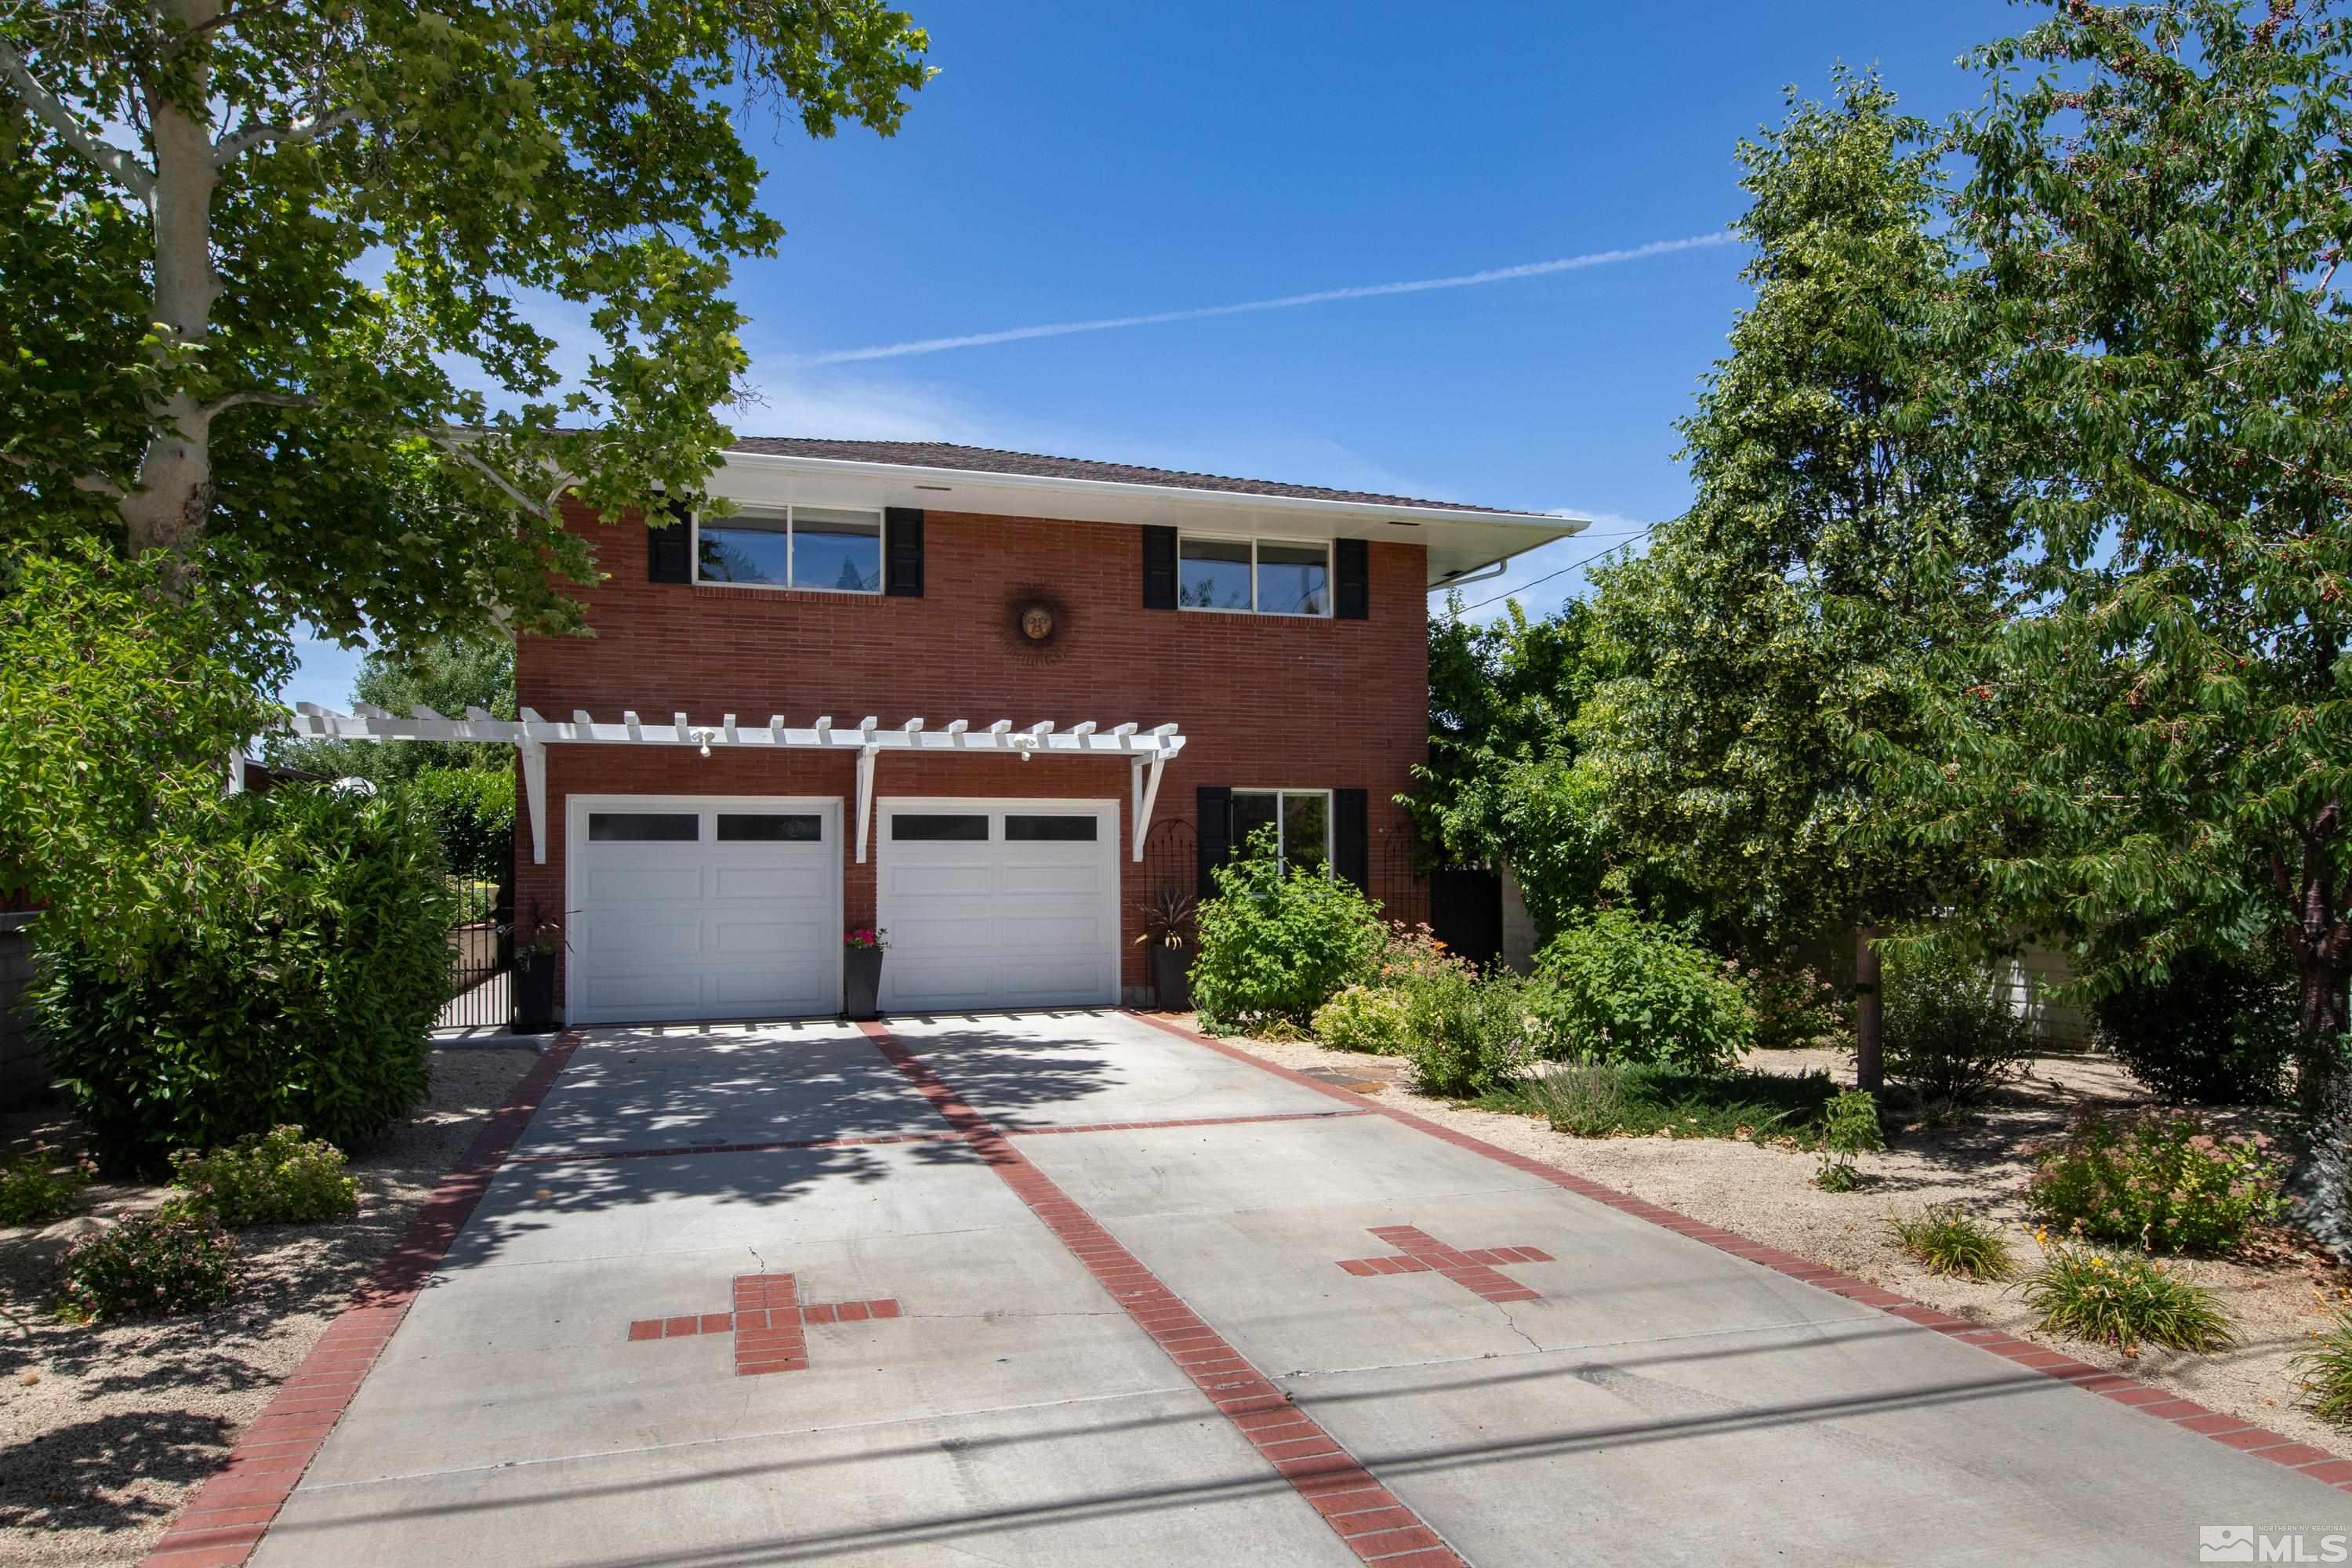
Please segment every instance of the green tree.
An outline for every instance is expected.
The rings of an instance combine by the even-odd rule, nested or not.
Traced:
[[[1784,122],[1738,151],[1751,206],[1735,228],[1756,247],[1745,275],[1757,290],[1682,430],[1697,494],[1687,514],[1658,529],[1648,552],[1600,571],[1596,617],[1622,672],[1594,697],[1582,725],[1616,829],[1639,851],[1670,860],[1706,900],[1711,922],[1753,952],[1817,933],[1857,931],[1857,1070],[1864,1088],[1880,1086],[1877,929],[1949,902],[1966,891],[1961,858],[1940,846],[1921,849],[1868,830],[1888,805],[1851,747],[1854,732],[1902,731],[1913,721],[1906,672],[1919,653],[1992,607],[1927,561],[1974,561],[2000,550],[1999,489],[1931,409],[1956,349],[1940,331],[1954,266],[1937,229],[1937,149],[1875,78],[1839,72],[1832,105],[1791,99]]]
[[[1601,898],[1613,867],[1599,786],[1578,764],[1573,724],[1598,681],[1593,621],[1588,605],[1573,600],[1554,616],[1530,621],[1514,600],[1502,619],[1482,625],[1465,618],[1457,594],[1430,629],[1431,731],[1429,762],[1415,767],[1416,790],[1398,799],[1411,812],[1423,844],[1454,864],[1508,864],[1544,939]]]
[[[90,0],[69,5],[8,1],[0,13],[0,451],[16,480],[0,490],[0,540],[89,533],[242,578],[259,604],[341,635],[404,645],[458,631],[574,628],[579,611],[562,585],[593,576],[590,552],[561,527],[568,492],[608,515],[699,495],[730,432],[718,417],[746,363],[727,288],[735,258],[771,253],[783,230],[756,205],[761,170],[740,141],[730,99],[791,103],[809,134],[828,137],[845,119],[889,134],[925,78],[926,35],[877,0]],[[583,320],[600,346],[568,390],[533,304]]]
[[[2246,952],[2283,931],[2299,968],[2302,1090],[2315,1106],[2334,1075],[2352,959],[2352,852],[2344,820],[2352,765],[2352,311],[2337,271],[2352,233],[2352,122],[2346,70],[2352,33],[2329,5],[2204,0],[2119,7],[2067,0],[2041,26],[1976,56],[1991,86],[1987,109],[1957,129],[1975,168],[1958,205],[1963,237],[1982,251],[1981,285],[1955,331],[2000,350],[1965,410],[1974,440],[2018,453],[2031,484],[2015,578],[2031,611],[1954,652],[1932,686],[1929,734],[1908,747],[1882,736],[1885,786],[1909,798],[1919,841],[1940,847],[1994,843],[1982,868],[1992,892],[2027,917],[2074,932],[2095,984],[2156,980],[2196,949]]]
[[[0,889],[21,889],[48,908],[39,928],[64,940],[111,927],[120,952],[144,952],[184,914],[202,827],[226,794],[228,752],[264,723],[270,707],[257,695],[285,675],[283,641],[240,621],[237,605],[202,583],[184,596],[163,592],[166,561],[123,562],[91,541],[56,553],[0,554]]]
[[[353,680],[352,700],[405,716],[420,705],[454,718],[477,706],[501,719],[516,719],[513,644],[499,640],[458,637],[435,640],[406,650],[370,649]],[[401,742],[280,740],[267,749],[271,763],[333,778],[357,776],[383,784],[409,779],[425,771],[468,768],[509,773],[515,763],[511,746],[475,742]]]

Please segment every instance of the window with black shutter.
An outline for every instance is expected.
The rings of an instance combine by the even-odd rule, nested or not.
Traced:
[[[885,516],[885,535],[887,564],[884,590],[886,596],[922,597],[924,594],[925,511],[918,508],[887,508]]]
[[[1335,580],[1334,610],[1337,618],[1367,620],[1369,614],[1368,544],[1362,540],[1343,538],[1335,542]]]
[[[647,527],[647,582],[684,584],[692,582],[692,552],[693,531],[688,511],[683,506],[673,504],[669,507],[670,520],[658,527],[649,521]]]
[[[1198,847],[1197,897],[1204,900],[1215,897],[1217,891],[1211,873],[1213,868],[1223,863],[1230,854],[1232,832],[1232,790],[1223,786],[1201,786],[1197,792],[1196,839]]]
[[[1164,526],[1144,526],[1139,531],[1142,536],[1142,605],[1145,609],[1171,610],[1178,608],[1178,533],[1176,528]]]
[[[1332,863],[1336,873],[1369,894],[1369,792],[1361,788],[1341,788],[1332,792]]]

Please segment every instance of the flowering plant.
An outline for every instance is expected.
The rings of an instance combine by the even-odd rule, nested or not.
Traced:
[[[2083,1237],[2160,1252],[2224,1250],[2242,1241],[2249,1227],[2273,1220],[2279,1207],[2284,1162],[2260,1132],[2239,1137],[2212,1134],[2192,1115],[2148,1109],[2133,1115],[2083,1114],[2063,1140],[2032,1151],[2037,1169],[2028,1186],[2028,1206],[2043,1220],[2074,1227]]]
[[[882,951],[889,946],[887,930],[875,928],[860,927],[848,930],[845,937],[845,946],[851,949]]]
[[[63,1255],[64,1289],[59,1308],[72,1321],[163,1316],[205,1311],[227,1302],[239,1281],[236,1245],[210,1215],[169,1203],[164,1207],[131,1216],[120,1225],[78,1242]]]

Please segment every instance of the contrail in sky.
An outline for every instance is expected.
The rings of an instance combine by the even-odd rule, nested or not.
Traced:
[[[1451,276],[1334,289],[1251,301],[1034,326],[798,355],[790,363],[812,366],[894,358],[1021,341],[1178,322],[1356,300],[1486,285],[1644,259],[1659,256],[1737,243],[1738,237],[1728,232],[1721,232]]]

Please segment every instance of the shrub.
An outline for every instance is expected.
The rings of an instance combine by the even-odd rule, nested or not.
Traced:
[[[1789,952],[1747,971],[1748,991],[1757,1016],[1756,1049],[1781,1049],[1852,1047],[1851,1004],[1836,984]]]
[[[1527,1107],[1545,1118],[1555,1131],[1574,1136],[1655,1135],[1751,1139],[1759,1142],[1816,1136],[1818,1117],[1836,1091],[1827,1073],[1789,1074],[1751,1071],[1694,1073],[1664,1067],[1608,1061],[1557,1062],[1525,1082],[1518,1089]]]
[[[472,768],[439,768],[421,772],[393,787],[408,797],[429,822],[454,874],[493,882],[505,882],[513,872],[516,824],[515,782],[511,771]]]
[[[1243,1030],[1274,1024],[1306,1029],[1318,1008],[1342,989],[1370,976],[1386,935],[1376,909],[1352,883],[1318,869],[1286,866],[1276,854],[1270,829],[1252,837],[1244,856],[1213,870],[1218,896],[1203,903],[1196,914],[1201,948],[1192,975],[1194,1004],[1203,1025],[1213,1029]]]
[[[189,1203],[231,1229],[266,1224],[299,1224],[341,1217],[356,1211],[357,1182],[346,1173],[344,1153],[323,1140],[304,1141],[300,1126],[280,1126],[265,1134],[247,1134],[233,1145],[205,1155],[184,1150],[172,1155],[175,1185],[189,1194]]]
[[[1481,979],[1463,965],[1423,979],[1407,987],[1406,1031],[1418,1087],[1425,1093],[1466,1100],[1515,1085],[1537,1056],[1528,1001],[1535,988],[1520,977],[1505,973]]]
[[[2152,1109],[2128,1115],[2083,1114],[2065,1139],[2034,1152],[2037,1169],[2028,1186],[2028,1205],[2039,1217],[2091,1238],[2166,1253],[2222,1250],[2241,1243],[2249,1228],[2274,1217],[2284,1165],[2260,1134],[2239,1138],[2210,1134],[2194,1116]]]
[[[1916,1089],[1924,1100],[1973,1104],[2032,1056],[2032,1039],[2025,1023],[2014,1014],[1987,971],[1963,958],[1924,954],[1887,965],[1883,1021],[1886,1071]]]
[[[2166,982],[2137,984],[2100,998],[2093,1005],[2095,1038],[2137,1079],[2170,1103],[2210,1104],[2273,1104],[2283,1096],[2288,1064],[2295,1044],[2295,1004],[2291,985],[2266,971],[2208,954],[2193,954],[2173,964]]]
[[[64,1165],[46,1151],[37,1151],[0,1168],[0,1225],[44,1224],[67,1215],[93,1173],[87,1157]]]
[[[1538,959],[1537,976],[1549,986],[1549,1021],[1561,1053],[1585,1058],[1657,1063],[1697,1070],[1727,1067],[1753,1042],[1756,1016],[1743,988],[1728,969],[1675,928],[1644,922],[1619,910],[1588,912],[1548,943]]]
[[[2048,1247],[2042,1268],[2020,1288],[2024,1300],[2038,1313],[2041,1331],[2117,1346],[2126,1357],[2136,1357],[2143,1342],[2201,1353],[2223,1349],[2234,1342],[2233,1327],[2209,1290],[2181,1270],[2147,1257],[2115,1258],[2089,1247],[2060,1245]]]
[[[2315,1342],[2292,1357],[2293,1365],[2303,1381],[2306,1407],[2319,1419],[2338,1426],[2352,1426],[2352,1310],[2338,1310],[2326,1331],[2314,1331]]]
[[[1822,1110],[1820,1157],[1815,1184],[1827,1191],[1843,1193],[1853,1190],[1863,1183],[1855,1163],[1860,1154],[1883,1151],[1885,1144],[1875,1097],[1858,1089],[1837,1093],[1828,1100]]]
[[[1400,987],[1357,984],[1341,991],[1315,1013],[1312,1025],[1315,1035],[1324,1044],[1337,1049],[1388,1055],[1404,1054],[1411,1045],[1408,1024],[1412,998]]]
[[[2014,1275],[2016,1266],[2007,1245],[1995,1229],[1966,1213],[1956,1203],[1931,1206],[1916,1217],[1892,1216],[1888,1224],[1899,1248],[1933,1272],[1943,1275],[1990,1281],[2007,1280]]]
[[[32,1023],[102,1163],[159,1172],[170,1149],[215,1147],[291,1122],[346,1148],[380,1131],[415,1103],[427,1087],[427,1033],[446,994],[453,901],[439,846],[423,819],[396,798],[358,800],[326,788],[289,787],[232,799],[218,837],[190,843],[192,895],[159,947],[110,942],[104,928],[77,935],[33,928],[41,945],[41,976],[32,994]]]
[[[228,1301],[239,1278],[235,1241],[211,1217],[174,1206],[133,1216],[69,1248],[62,1261],[65,1282],[61,1307],[79,1320],[161,1316],[205,1310]]]

